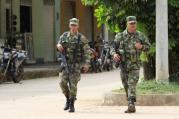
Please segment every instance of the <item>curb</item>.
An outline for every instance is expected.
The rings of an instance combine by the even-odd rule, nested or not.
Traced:
[[[179,106],[179,95],[175,94],[151,94],[147,95],[137,95],[137,100],[136,105],[139,106]],[[108,106],[126,106],[127,104],[126,95],[124,94],[122,94],[110,92],[110,93],[105,94],[103,102],[103,105]]]
[[[59,72],[59,70],[57,69],[43,69],[41,70],[27,71],[24,72],[24,80],[31,79],[43,78],[48,77],[58,76]]]

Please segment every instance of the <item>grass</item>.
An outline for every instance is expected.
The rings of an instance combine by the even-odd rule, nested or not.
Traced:
[[[174,84],[160,84],[155,81],[143,81],[137,85],[137,93],[140,94],[179,94],[179,85],[172,83]],[[112,91],[114,92],[125,93],[123,88],[122,89],[118,89]]]

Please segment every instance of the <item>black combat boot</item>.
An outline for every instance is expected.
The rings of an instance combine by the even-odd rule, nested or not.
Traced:
[[[64,109],[65,111],[69,109],[70,107],[70,99],[68,98],[66,98],[66,103]]]
[[[136,112],[135,103],[134,104],[135,100],[136,99],[129,99],[128,105],[128,109],[124,112],[127,113],[135,113]]]
[[[70,101],[69,112],[71,113],[75,112],[74,101],[75,103],[75,98],[71,98]]]

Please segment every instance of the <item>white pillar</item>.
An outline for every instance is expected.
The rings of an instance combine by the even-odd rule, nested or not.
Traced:
[[[168,78],[169,78],[168,59],[168,0],[156,0],[156,78],[157,82],[163,83],[167,83],[169,82]]]

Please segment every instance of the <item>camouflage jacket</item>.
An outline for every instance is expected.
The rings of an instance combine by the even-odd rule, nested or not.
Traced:
[[[89,63],[88,64],[90,63],[91,56],[90,58],[91,52],[89,50],[90,46],[89,48],[88,41],[85,36],[80,33],[79,33],[75,35],[71,35],[69,31],[64,33],[59,37],[58,45],[59,44],[61,44],[65,50],[65,54],[67,59],[68,64],[71,65],[73,63],[74,59],[73,59],[76,54],[76,62],[75,62],[76,64],[81,66],[85,63]],[[76,43],[77,45],[79,34],[80,36],[79,47],[76,49]],[[77,50],[75,54],[74,54],[75,50]]]
[[[129,70],[135,70],[139,69],[141,64],[140,57],[142,51],[144,52],[148,50],[149,50],[150,44],[148,40],[145,35],[138,31],[136,33],[132,34],[128,33],[128,31],[127,30],[123,31],[125,32],[119,33],[115,36],[115,38],[112,51],[111,50],[111,55],[115,54],[116,53],[120,55],[121,57],[121,62],[127,66],[126,68]],[[139,42],[142,44],[143,48],[141,50],[137,50],[135,47],[135,45],[138,41]]]

